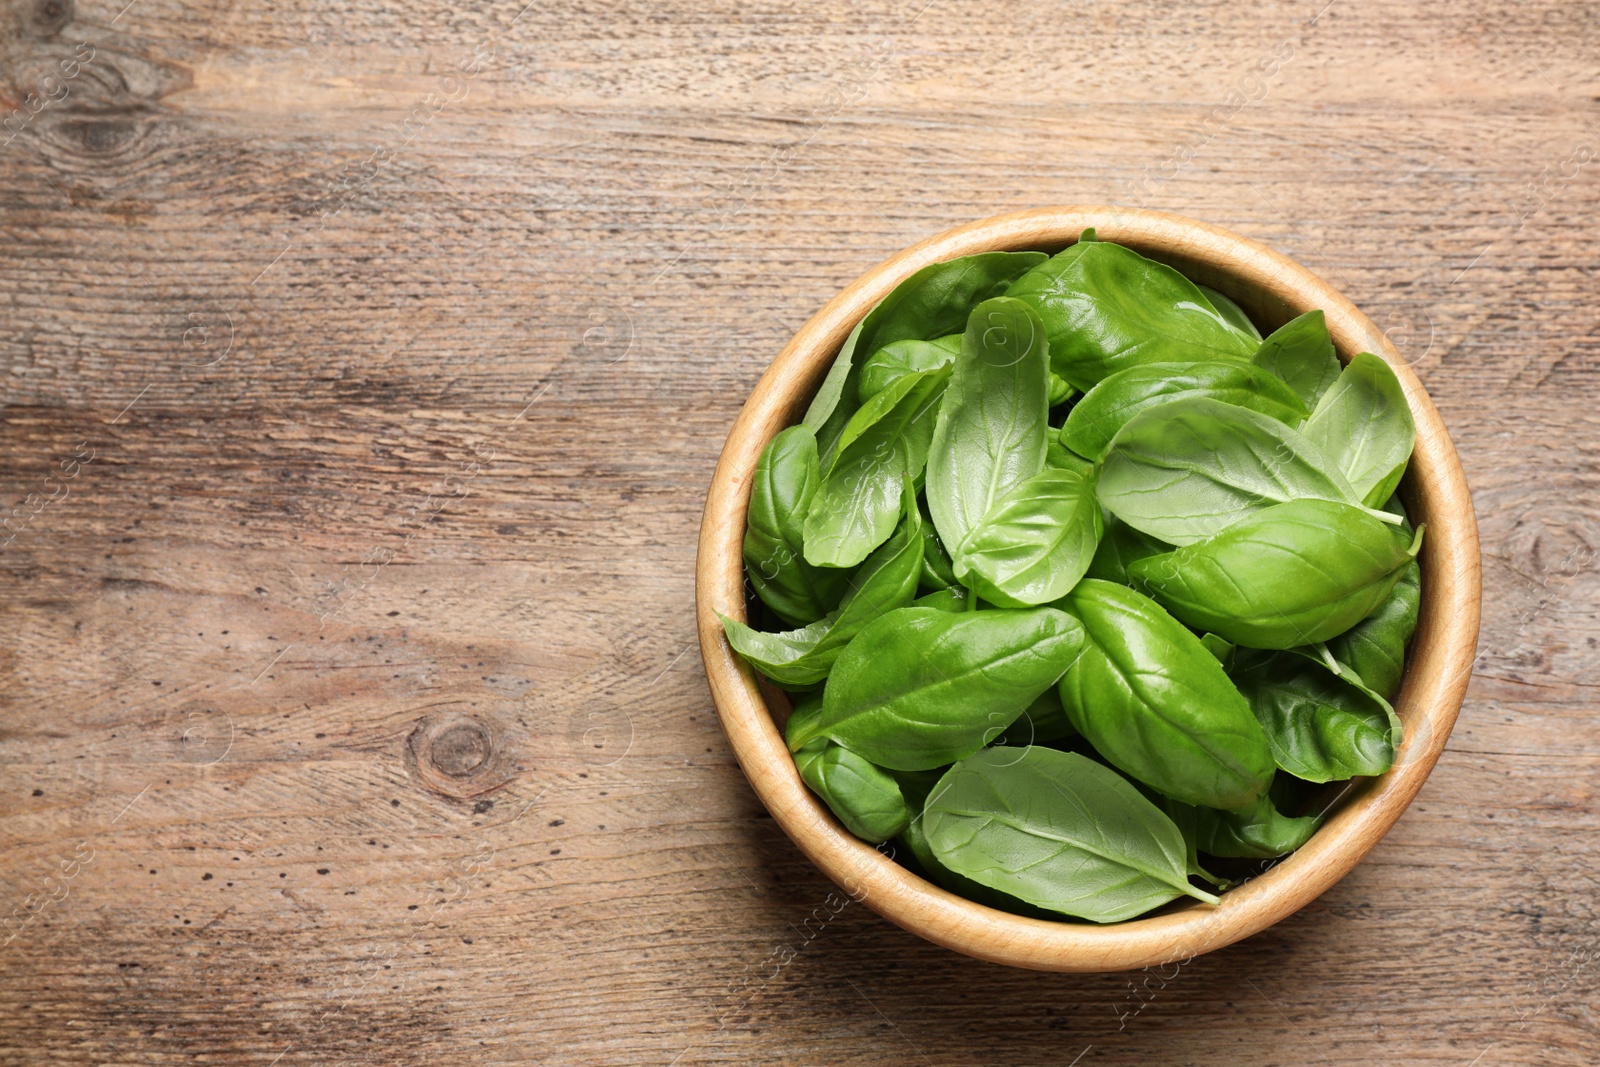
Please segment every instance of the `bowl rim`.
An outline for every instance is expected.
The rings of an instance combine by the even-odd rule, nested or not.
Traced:
[[[1477,526],[1466,478],[1450,436],[1420,381],[1381,331],[1323,278],[1265,245],[1220,227],[1166,212],[1106,206],[1062,206],[1002,214],[946,230],[891,256],[845,287],[797,332],[759,380],[729,433],[709,488],[698,548],[695,596],[700,644],[713,699],[736,756],[756,793],[791,840],[846,893],[910,932],[977,958],[1024,968],[1080,972],[1126,970],[1190,959],[1263,930],[1314,900],[1355,867],[1405,811],[1438,759],[1459,712],[1475,656],[1482,598]],[[1421,613],[1395,707],[1407,729],[1393,767],[1381,777],[1359,780],[1308,843],[1267,871],[1226,892],[1217,907],[1196,903],[1107,926],[1021,917],[966,900],[929,882],[843,829],[801,780],[751,669],[726,643],[716,611],[744,619],[742,541],[753,471],[761,452],[775,433],[798,420],[855,323],[905,277],[928,264],[982,251],[1065,248],[1090,226],[1105,240],[1124,244],[1238,300],[1259,322],[1275,325],[1305,311],[1321,307],[1342,362],[1361,351],[1375,352],[1394,366],[1417,425],[1416,447],[1400,491],[1415,522],[1429,524],[1420,558],[1423,582]]]

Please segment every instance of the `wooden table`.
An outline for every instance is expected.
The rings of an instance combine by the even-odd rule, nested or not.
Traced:
[[[0,1064],[1324,1064],[1593,1065],[1600,1057],[1596,653],[1599,419],[1600,17],[1589,4],[1374,0],[1270,4],[760,3],[356,4],[7,1],[1,5],[0,354],[4,358],[0,820]],[[1367,861],[1317,904],[1261,936],[1178,969],[1090,978],[1013,972],[934,948],[839,898],[761,811],[719,732],[694,644],[691,574],[703,492],[729,423],[771,356],[823,301],[872,263],[934,230],[1023,206],[1111,201],[1165,208],[1233,227],[1311,265],[1370,312],[1415,364],[1452,429],[1477,495],[1488,597],[1477,674],[1451,746],[1415,806]]]

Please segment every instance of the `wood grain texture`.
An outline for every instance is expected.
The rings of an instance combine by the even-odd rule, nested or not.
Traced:
[[[1600,1056],[1596,666],[1600,596],[1600,307],[1595,300],[1600,209],[1600,9],[1591,3],[1362,0],[1272,4],[985,5],[918,0],[407,5],[0,2],[0,99],[31,117],[0,134],[1,541],[0,797],[0,1063],[566,1063],[1205,1064],[1592,1064]],[[1451,743],[1414,805],[1363,865],[1285,924],[1186,966],[1127,977],[1023,974],[937,949],[839,897],[766,815],[730,756],[694,649],[693,550],[709,475],[739,406],[782,344],[837,290],[890,253],[968,219],[1044,204],[1110,201],[1155,206],[1239,230],[1321,273],[1385,329],[1437,403],[1466,465],[1484,542],[1485,616],[1475,676]],[[440,725],[482,725],[504,749],[511,779],[484,793],[439,792],[413,763],[413,734]],[[64,83],[43,82],[84,43],[95,59]]]

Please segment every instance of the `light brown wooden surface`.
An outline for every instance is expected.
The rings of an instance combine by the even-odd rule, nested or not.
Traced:
[[[0,336],[4,505],[0,754],[0,1063],[1070,1064],[1593,1064],[1600,1055],[1596,526],[1600,14],[1591,4],[1337,1],[1333,4],[597,3],[503,6],[111,3],[0,4],[1,95],[55,94],[0,151]],[[1361,867],[1290,921],[1174,972],[1081,978],[1016,972],[934,948],[838,896],[763,813],[717,726],[694,644],[692,560],[704,491],[727,429],[761,370],[816,308],[875,261],[950,224],[1025,206],[1110,200],[1164,208],[1238,229],[1320,272],[1382,325],[1425,382],[1462,452],[1482,528],[1486,602],[1477,671],[1451,744],[1411,810]]]

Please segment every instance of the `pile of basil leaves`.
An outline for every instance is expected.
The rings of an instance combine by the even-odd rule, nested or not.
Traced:
[[[1201,867],[1201,857],[1271,858],[1299,848],[1319,825],[1320,784],[1383,773],[1394,759],[1402,728],[1391,706],[1420,603],[1419,541],[1394,494],[1413,449],[1415,427],[1397,378],[1385,360],[1363,353],[1341,367],[1320,310],[1297,317],[1265,338],[1229,298],[1090,231],[1062,253],[991,252],[927,266],[899,285],[850,334],[802,423],[775,436],[757,466],[742,554],[766,630],[723,617],[727,640],[757,670],[796,698],[785,735],[802,777],[852,833],[873,844],[896,838],[927,876],[969,898],[1018,913],[1109,922],[1131,918],[1183,895],[1213,903],[1229,883]]]

